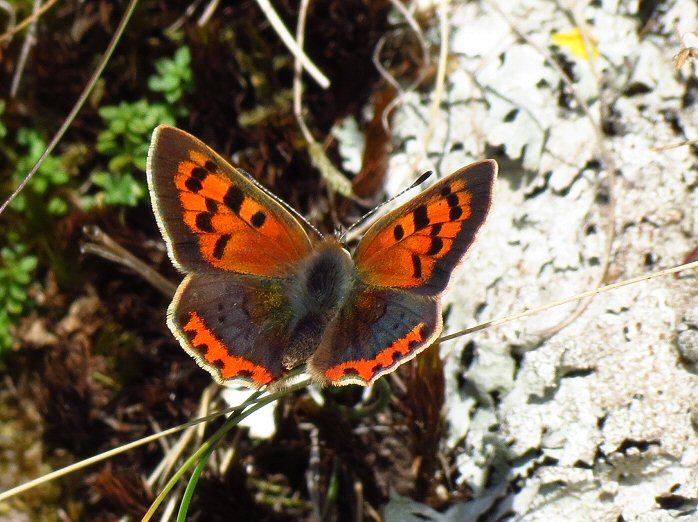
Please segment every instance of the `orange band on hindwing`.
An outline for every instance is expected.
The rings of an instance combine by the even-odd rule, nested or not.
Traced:
[[[260,386],[267,384],[273,379],[271,373],[261,366],[257,365],[242,357],[232,355],[214,333],[204,322],[200,315],[195,312],[191,312],[187,324],[182,328],[189,340],[191,348],[197,358],[206,363],[207,367],[214,366],[218,368],[222,379],[231,379],[237,377],[243,377],[255,382]]]
[[[408,334],[397,340],[391,346],[381,351],[374,359],[363,359],[342,363],[327,370],[323,373],[330,381],[337,382],[357,376],[363,381],[369,382],[378,375],[384,373],[408,356],[414,354],[416,350],[425,340],[423,333],[424,323],[420,323],[411,330]]]

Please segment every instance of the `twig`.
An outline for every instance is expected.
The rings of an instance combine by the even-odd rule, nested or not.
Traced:
[[[255,0],[278,35],[286,46],[296,59],[300,61],[303,67],[308,73],[321,87],[327,89],[330,85],[330,81],[307,56],[291,35],[281,19],[268,0]]]
[[[649,280],[691,269],[698,268],[698,260],[691,263],[682,264],[675,267],[643,275],[590,290],[556,301],[534,308],[530,309],[498,319],[485,322],[470,328],[440,337],[436,342],[443,342],[491,327],[496,327],[509,322],[541,313],[549,309],[580,300],[589,298],[608,291],[627,286],[643,281]]]
[[[30,48],[34,45],[35,41],[36,27],[38,18],[37,15],[41,6],[41,0],[35,0],[33,6],[33,11],[30,17],[32,21],[24,41],[18,58],[17,65],[12,81],[10,91],[10,98],[14,98],[17,92],[21,78],[25,68]]]
[[[398,0],[390,0],[391,4],[402,14],[408,24],[413,30],[421,48],[423,65],[419,68],[417,77],[410,85],[403,89],[397,80],[380,62],[380,53],[386,40],[385,36],[381,37],[375,47],[372,56],[372,60],[380,75],[397,90],[397,96],[386,106],[381,117],[381,121],[386,133],[390,133],[388,118],[390,114],[404,99],[407,93],[415,89],[424,79],[426,70],[430,64],[429,47],[427,43],[422,30],[411,12]]]
[[[160,274],[142,261],[126,250],[96,226],[85,227],[84,234],[97,243],[86,243],[81,246],[82,253],[90,253],[99,256],[127,267],[138,274],[167,297],[173,297],[176,290],[176,285],[165,278]]]
[[[669,150],[683,146],[698,144],[698,139],[693,139],[689,140],[684,140],[684,141],[668,145],[658,146],[651,148],[652,152],[653,151],[659,152]]]
[[[221,0],[211,0],[204,10],[204,11],[199,18],[196,24],[201,27],[205,26],[217,8]]]
[[[343,176],[327,157],[321,145],[315,140],[306,123],[302,113],[302,94],[303,90],[301,79],[302,65],[300,57],[296,55],[294,62],[293,97],[293,109],[295,118],[308,145],[308,151],[312,164],[319,170],[331,189],[347,197],[351,197],[352,193],[351,184],[347,178]],[[309,0],[302,0],[299,8],[299,12],[294,43],[302,50],[304,43],[305,24]]]
[[[54,5],[59,0],[50,0],[37,10],[33,11],[31,15],[17,25],[13,26],[14,22],[14,17],[12,16],[8,27],[11,27],[7,31],[0,36],[0,44],[7,40],[9,40],[18,32],[22,30],[27,26],[35,21],[36,18],[40,16]],[[14,15],[14,11],[9,11],[7,12],[12,12]],[[4,5],[6,2],[2,2]]]
[[[439,60],[437,66],[437,70],[435,86],[430,114],[428,127],[423,139],[425,150],[427,150],[437,123],[440,108],[444,93],[446,70],[448,59],[448,52],[450,33],[450,29],[448,17],[449,13],[449,0],[441,0],[439,5],[440,39]],[[417,167],[415,164],[415,171]]]

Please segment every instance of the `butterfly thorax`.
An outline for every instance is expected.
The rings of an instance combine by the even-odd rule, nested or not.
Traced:
[[[335,317],[353,289],[355,278],[355,266],[348,252],[333,237],[322,241],[297,268],[289,281],[287,295],[294,317],[291,327],[293,332],[290,347],[284,352],[283,363],[285,367],[291,368],[305,361],[315,350],[328,323]]]

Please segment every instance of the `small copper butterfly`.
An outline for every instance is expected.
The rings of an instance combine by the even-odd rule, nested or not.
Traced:
[[[473,242],[491,206],[497,163],[487,159],[462,168],[371,224],[351,256],[334,236],[311,241],[302,224],[272,195],[199,140],[178,128],[162,125],[154,131],[147,164],[147,178],[155,214],[173,264],[186,275],[168,309],[168,325],[185,350],[221,384],[238,383],[255,388],[274,383],[293,368],[305,363],[310,374],[322,385],[369,384],[409,360],[432,343],[442,331],[441,298],[453,271]]]

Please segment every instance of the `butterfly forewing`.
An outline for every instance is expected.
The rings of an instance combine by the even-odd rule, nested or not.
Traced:
[[[446,177],[409,202],[387,214],[371,226],[357,247],[354,257],[361,279],[366,283],[380,287],[403,288],[422,295],[438,295],[446,288],[452,272],[473,242],[488,213],[492,201],[494,180],[497,173],[497,164],[492,160],[486,160],[465,167]]]
[[[147,175],[156,216],[173,261],[184,271],[210,271],[214,269],[263,276],[286,276],[291,267],[310,252],[311,246],[309,238],[299,223],[273,198],[198,139],[178,129],[161,125],[154,132],[148,158]]]

